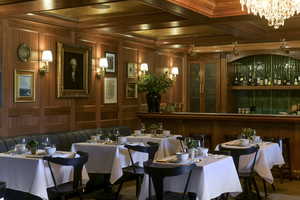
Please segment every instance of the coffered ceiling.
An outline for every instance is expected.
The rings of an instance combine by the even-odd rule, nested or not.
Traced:
[[[288,20],[285,26],[279,30],[275,30],[267,25],[266,21],[241,11],[239,0],[84,0],[37,0],[16,2],[6,5],[1,5],[1,2],[9,2],[0,0],[0,16],[13,16],[28,20],[37,21],[55,25],[72,27],[81,31],[91,31],[97,33],[105,33],[128,36],[132,38],[140,38],[155,42],[163,47],[171,48],[225,44],[230,44],[236,41],[240,43],[279,41],[283,38],[287,40],[298,40],[300,31],[300,17],[294,17]],[[34,13],[34,15],[28,15],[28,13]]]

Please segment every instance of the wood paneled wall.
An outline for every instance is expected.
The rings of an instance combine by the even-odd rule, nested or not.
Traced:
[[[1,50],[1,64],[0,69],[2,76],[2,104],[0,108],[0,128],[1,136],[12,136],[64,131],[118,125],[126,125],[132,128],[139,126],[138,120],[136,116],[136,111],[146,109],[144,96],[140,94],[138,99],[126,99],[126,93],[127,73],[126,63],[131,62],[135,62],[139,64],[143,62],[149,63],[150,71],[157,72],[162,72],[164,68],[170,68],[175,65],[179,67],[181,75],[178,78],[173,88],[164,96],[163,101],[167,102],[182,103],[183,99],[182,95],[183,85],[181,77],[185,56],[171,53],[166,53],[152,45],[135,42],[120,38],[114,38],[109,36],[92,33],[86,33],[76,32],[75,30],[15,19],[8,19],[2,20],[0,26]],[[93,47],[93,65],[90,80],[90,94],[88,98],[80,99],[60,99],[56,98],[56,44],[58,42],[76,45],[87,45]],[[96,59],[104,56],[104,51],[112,51],[118,54],[117,74],[108,74],[105,76],[114,76],[118,78],[118,104],[103,104],[103,79],[96,79],[95,74]],[[14,69],[21,69],[34,70],[36,77],[36,101],[33,103],[13,103],[14,77]],[[46,49],[52,50],[54,57],[54,62],[50,63],[50,68],[48,73],[43,76],[38,73],[39,59],[41,56],[41,51]],[[25,63],[19,61],[16,53],[18,45],[22,43],[26,43],[31,47],[33,54],[30,61]]]

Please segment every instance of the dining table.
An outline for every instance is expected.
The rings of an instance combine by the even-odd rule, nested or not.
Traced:
[[[119,145],[114,142],[97,142],[93,143],[87,142],[83,142],[81,143],[76,143],[72,144],[71,151],[75,152],[78,151],[83,151],[89,153],[89,159],[86,166],[88,173],[110,174],[110,183],[113,184],[120,178],[122,177],[123,173],[123,168],[131,165],[130,155],[128,149],[123,145]],[[134,162],[138,162],[141,167],[143,162],[148,160],[148,154],[145,153],[132,151],[131,155]],[[142,143],[127,143],[133,145],[145,145]]]
[[[279,166],[279,167],[285,164],[285,162],[282,154],[282,150],[279,145],[278,143],[268,142],[261,142],[254,144],[249,144],[248,146],[240,145],[239,140],[234,140],[221,144],[223,148],[224,147],[230,149],[237,149],[248,148],[254,145],[258,145],[259,147],[255,164],[254,169],[255,172],[263,179],[267,182],[271,184],[275,181],[274,180],[271,169],[275,166]],[[240,172],[247,171],[249,168],[254,159],[254,155],[250,155],[245,155],[241,156],[239,163],[239,170]],[[220,149],[218,145],[216,149]]]
[[[33,156],[30,152],[20,154],[11,152],[0,153],[0,180],[6,183],[6,188],[25,192],[37,196],[45,200],[49,199],[47,192],[47,188],[55,186],[54,184],[49,166],[47,162],[43,160],[43,156],[47,156],[43,150],[39,150],[37,154]],[[55,164],[51,164],[54,176],[57,184],[61,184],[69,182],[73,180],[73,167],[69,166],[64,166]],[[76,154],[72,152],[67,152],[57,151],[51,156],[55,157],[59,157],[70,158],[76,156]],[[88,182],[89,178],[88,174],[85,168],[83,168],[82,175],[82,181],[84,185]]]
[[[210,155],[194,160],[188,160],[188,162],[180,163],[174,163],[167,160],[176,160],[176,156],[170,156],[154,162],[160,163],[163,167],[164,164],[177,166],[180,165],[186,165],[195,164],[196,166],[193,170],[191,176],[189,184],[186,192],[191,192],[196,194],[198,200],[210,200],[220,196],[225,193],[238,193],[242,192],[242,188],[239,179],[232,157],[223,155],[218,155],[208,154]],[[164,190],[174,192],[183,192],[187,178],[188,178],[188,174],[185,174],[177,176],[171,177],[166,177],[164,181]],[[139,196],[139,200],[146,200],[149,196],[149,176],[145,174],[141,188],[141,191]],[[155,189],[151,189],[153,195]]]

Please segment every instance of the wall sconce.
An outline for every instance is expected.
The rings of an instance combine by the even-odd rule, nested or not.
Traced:
[[[100,79],[102,76],[105,76],[105,69],[108,68],[108,62],[107,58],[100,58],[99,61],[99,65],[96,69],[96,77]]]
[[[50,50],[46,50],[42,51],[42,53],[41,64],[39,70],[40,74],[42,74],[42,75],[46,73],[47,72],[49,72],[49,62],[53,62],[53,58],[52,51]]]
[[[147,63],[142,63],[140,69],[140,71],[139,76],[142,77],[143,76],[148,72],[149,68]]]
[[[176,79],[176,78],[179,74],[179,68],[177,67],[172,67],[171,72],[171,79]]]
[[[170,79],[175,80],[176,80],[176,78],[179,74],[179,68],[177,67],[172,67],[171,71],[171,73],[169,68],[164,68],[164,72]]]

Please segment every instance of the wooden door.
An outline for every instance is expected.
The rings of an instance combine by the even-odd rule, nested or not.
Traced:
[[[202,60],[190,61],[189,66],[190,70],[189,71],[189,106],[190,104],[189,112],[202,112],[215,113],[219,111],[220,91],[220,60],[213,57],[209,57],[203,58],[202,56]]]

